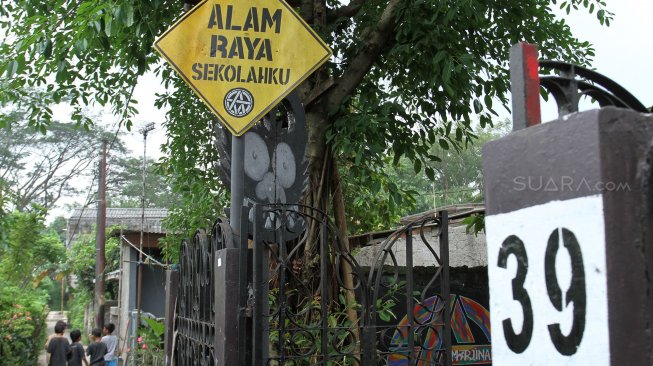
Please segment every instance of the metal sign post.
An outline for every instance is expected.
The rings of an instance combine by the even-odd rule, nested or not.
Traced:
[[[244,162],[245,144],[244,137],[240,136],[232,135],[231,166],[231,176],[230,180],[231,184],[231,196],[230,219],[230,223],[233,235],[233,242],[227,247],[236,248],[239,246],[241,235],[247,235],[246,231],[244,234],[240,232],[241,226],[240,218],[241,219],[240,212],[243,206],[244,184]]]
[[[247,282],[239,269],[240,257],[247,250],[247,225],[242,225],[242,215],[244,189],[245,139],[241,136],[273,109],[311,74],[330,58],[332,51],[284,0],[253,0],[246,2],[234,0],[204,0],[188,11],[169,29],[155,41],[154,47],[207,105],[232,135],[230,187],[231,192],[230,225],[233,237],[225,241],[225,248],[216,252],[214,257],[215,263],[215,361],[215,365],[235,365],[239,363],[238,341],[239,308],[236,294],[242,294]],[[292,156],[289,146],[280,144],[281,148],[275,156],[285,152]],[[294,182],[286,182],[286,189]]]

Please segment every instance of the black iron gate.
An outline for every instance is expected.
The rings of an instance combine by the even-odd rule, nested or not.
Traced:
[[[233,297],[239,301],[239,343],[240,365],[293,365],[395,365],[451,365],[451,332],[449,295],[448,218],[446,211],[402,227],[380,244],[351,252],[341,239],[325,213],[311,207],[292,205],[256,205],[249,216],[243,213],[243,221],[253,222],[253,237],[250,243],[241,247],[241,283],[248,283]],[[193,239],[183,242],[180,255],[179,288],[175,319],[174,361],[177,366],[215,366],[215,254],[232,237],[229,225],[219,220],[210,234],[198,232]],[[429,274],[430,280],[419,288],[413,279],[415,270]],[[304,228],[299,232],[292,232],[290,228]]]
[[[371,253],[367,265],[362,265],[339,238],[325,213],[310,207],[279,205],[258,205],[254,208],[253,263],[253,283],[254,291],[252,360],[240,361],[246,365],[451,365],[451,352],[447,212],[407,225],[394,233],[377,247],[379,253]],[[427,285],[417,289],[413,280],[415,249],[419,245],[420,264],[428,263],[433,274]],[[285,228],[296,226],[296,221],[303,221],[305,229],[299,237]]]
[[[179,262],[179,278],[177,302],[175,314],[174,361],[176,366],[214,366],[215,362],[214,350],[215,346],[215,320],[214,303],[215,289],[214,260],[216,251],[223,248],[226,240],[231,240],[231,231],[228,224],[218,221],[213,228],[213,232],[209,235],[204,232],[198,232],[192,240],[185,240],[181,246]]]

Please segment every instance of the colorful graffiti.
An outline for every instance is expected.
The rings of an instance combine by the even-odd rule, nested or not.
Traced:
[[[452,348],[452,365],[470,365],[491,364],[491,334],[489,311],[479,303],[467,297],[455,294],[450,296],[451,320],[451,329],[456,341]],[[423,303],[415,305],[413,312],[414,319],[420,326],[413,334],[415,344],[420,344],[413,351],[413,358],[418,361],[413,365],[422,366],[432,365],[436,363],[443,349],[443,340],[440,336],[443,326],[443,311],[444,303],[441,297],[436,295],[427,299]],[[389,366],[408,366],[408,321],[407,316],[401,320],[390,342],[390,354],[387,360]],[[477,340],[470,326],[470,322],[476,325],[486,339]]]

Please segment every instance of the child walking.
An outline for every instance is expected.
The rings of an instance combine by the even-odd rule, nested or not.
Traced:
[[[92,330],[92,335],[93,341],[89,345],[86,352],[89,357],[90,366],[106,366],[105,364],[104,357],[107,352],[107,348],[105,344],[101,342],[101,331],[98,327]]]
[[[77,329],[70,331],[70,336],[72,341],[70,357],[68,361],[68,366],[82,366],[82,361],[85,366],[88,366],[88,361],[86,360],[83,346],[80,341],[81,339],[81,331]]]
[[[70,347],[68,339],[64,337],[64,332],[67,325],[62,321],[58,321],[55,325],[54,330],[55,334],[51,336],[48,340],[47,345],[47,352],[51,355],[47,366],[66,366],[68,356],[70,351]]]
[[[105,362],[106,366],[117,366],[117,356],[115,353],[118,342],[118,340],[116,336],[112,334],[115,330],[115,326],[112,322],[103,327],[102,331],[104,335],[101,340],[107,347],[107,353],[104,357]]]

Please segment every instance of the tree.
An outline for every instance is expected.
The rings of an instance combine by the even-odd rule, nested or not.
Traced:
[[[14,122],[0,129],[0,179],[4,180],[12,192],[12,205],[21,212],[36,203],[47,209],[53,208],[62,196],[80,193],[79,186],[73,183],[79,178],[94,174],[92,168],[98,157],[102,139],[114,139],[100,126],[94,126],[90,129],[79,128],[73,124],[50,122],[49,127],[45,134],[36,132],[25,123],[20,123],[26,118],[25,113],[14,111],[6,115]],[[112,154],[120,157],[126,150],[120,141],[116,140],[112,148]]]
[[[108,173],[107,186],[108,205],[112,207],[141,207],[141,196],[143,192],[142,177],[142,159],[133,157],[127,156],[125,157],[119,157],[112,163],[112,168]],[[149,158],[146,162],[145,195],[145,207],[170,208],[174,207],[179,204],[180,199],[179,195],[172,191],[165,178],[157,169],[153,160]]]
[[[477,138],[467,146],[457,149],[445,149],[441,144],[435,144],[429,148],[430,153],[440,158],[428,164],[434,169],[434,180],[418,173],[422,168],[403,156],[396,165],[388,156],[381,168],[375,172],[379,176],[374,181],[376,186],[367,187],[359,181],[360,177],[345,161],[340,171],[345,185],[345,201],[349,202],[348,216],[350,232],[355,233],[377,230],[386,230],[398,225],[401,217],[423,212],[447,205],[483,202],[483,185],[481,149],[484,143],[502,136],[508,132],[508,121],[502,121],[492,128],[480,132]]]
[[[322,209],[332,205],[341,233],[347,233],[342,186],[338,172],[339,164],[349,164],[356,169],[362,186],[388,190],[388,179],[380,170],[389,154],[396,164],[403,156],[434,180],[436,171],[430,163],[438,160],[428,149],[433,144],[460,146],[473,139],[472,118],[478,118],[482,127],[491,123],[496,98],[506,105],[508,92],[507,61],[509,45],[521,40],[539,44],[542,56],[586,64],[594,54],[591,46],[574,38],[565,22],[554,15],[555,0],[451,1],[427,0],[352,0],[348,3],[322,0],[291,0],[290,5],[328,41],[336,56],[298,89],[307,113],[309,138],[307,152],[311,164],[310,187],[304,202]],[[23,86],[44,90],[45,95],[27,107],[29,119],[45,126],[52,117],[46,105],[68,97],[73,107],[72,119],[81,124],[92,123],[82,112],[84,106],[93,103],[110,106],[129,129],[134,112],[133,89],[139,76],[152,69],[171,90],[158,95],[158,105],[170,107],[166,123],[168,140],[164,147],[168,155],[161,165],[175,191],[182,193],[185,218],[177,220],[179,225],[207,225],[207,217],[219,213],[225,192],[217,183],[213,165],[217,157],[211,143],[214,118],[167,65],[162,65],[152,50],[153,41],[181,14],[180,2],[168,0],[58,1],[23,0],[5,4],[3,25],[12,35],[0,47],[1,70],[9,77],[0,100],[12,101],[31,96]],[[602,0],[568,0],[559,4],[568,11],[584,6],[591,14],[596,10],[599,21],[609,23],[611,15]]]
[[[96,239],[95,232],[87,234],[84,234],[74,241],[66,254],[67,258],[65,259],[73,274],[75,275],[81,286],[86,292],[93,293],[94,289],[95,276],[96,250]],[[120,243],[118,239],[114,237],[108,237],[105,246],[106,257],[105,274],[120,268]]]
[[[44,344],[47,327],[45,323],[48,297],[47,288],[34,286],[43,271],[47,274],[47,270],[57,267],[65,259],[65,248],[56,235],[50,235],[44,232],[44,210],[37,206],[23,212],[13,211],[0,216],[0,281],[2,285],[0,289],[0,340],[0,353],[2,357],[1,365],[35,364]]]
[[[48,226],[48,230],[58,236],[61,242],[65,243],[66,241],[67,219],[62,216],[57,216]]]
[[[4,244],[0,250],[0,280],[16,285],[22,289],[36,280],[40,274],[55,268],[65,261],[65,247],[55,234],[45,234],[44,210],[37,207],[25,212],[14,211],[5,218],[8,231]]]

